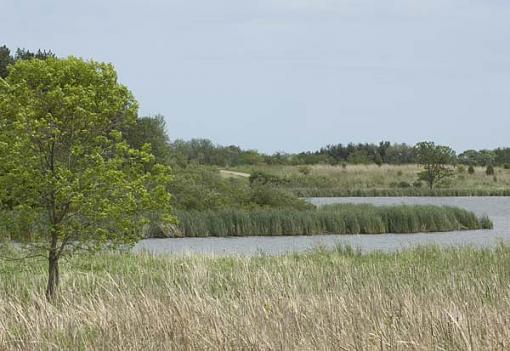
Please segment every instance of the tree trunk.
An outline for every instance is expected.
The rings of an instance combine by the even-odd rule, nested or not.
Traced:
[[[429,170],[428,181],[429,185],[429,189],[432,190],[435,182],[435,178],[433,174]]]
[[[48,255],[48,282],[46,292],[46,297],[49,302],[54,300],[56,296],[59,283],[59,257],[57,248],[58,246],[58,234],[57,229],[54,224],[50,231],[50,245]],[[53,220],[55,212],[53,208],[50,212],[51,217]]]
[[[46,291],[46,297],[48,301],[53,301],[56,296],[59,283],[59,262],[58,258],[55,253],[50,252],[48,259],[49,266],[48,267],[48,283]]]

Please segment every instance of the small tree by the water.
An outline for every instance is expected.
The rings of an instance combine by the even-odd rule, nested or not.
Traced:
[[[430,189],[432,189],[436,183],[454,175],[454,170],[451,166],[455,159],[455,152],[450,147],[446,146],[436,145],[432,142],[420,142],[415,147],[415,151],[417,162],[425,169],[418,174],[419,179],[424,181],[428,184]]]
[[[150,219],[171,224],[174,220],[170,213],[170,194],[165,190],[171,178],[168,167],[157,164],[147,146],[139,150],[128,147],[120,131],[134,123],[137,117],[137,103],[128,89],[118,83],[115,69],[110,65],[73,58],[63,59],[49,58],[45,60],[34,59],[18,62],[11,66],[6,80],[0,79],[0,150],[0,219],[11,232],[18,228],[30,228],[32,242],[27,246],[31,251],[30,256],[39,255],[48,259],[48,282],[46,292],[48,300],[55,297],[59,283],[59,261],[64,255],[85,250],[96,250],[121,244],[132,244],[141,238],[142,226]],[[26,233],[15,233],[22,236]]]

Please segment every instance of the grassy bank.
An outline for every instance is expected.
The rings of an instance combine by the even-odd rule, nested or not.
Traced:
[[[189,257],[172,258],[114,254],[90,257],[75,257],[63,264],[61,298],[53,305],[47,304],[43,296],[47,267],[44,261],[35,261],[25,266],[17,262],[8,263],[0,260],[0,345],[2,350],[97,350],[223,350],[227,349],[340,350],[507,350],[510,345],[510,248],[502,246],[495,250],[422,248],[393,254],[376,253],[363,255],[344,249],[278,257],[227,258]]]
[[[431,190],[427,188],[390,188],[384,189],[380,188],[368,189],[354,189],[332,188],[286,188],[291,192],[297,196],[302,197],[403,197],[401,196],[424,197],[428,196],[435,197],[487,196],[510,196],[510,188],[500,189],[466,189],[444,188],[437,188]]]
[[[278,177],[280,181],[278,186],[288,190],[299,196],[311,197],[316,196],[324,197],[345,196],[510,196],[510,170],[502,167],[496,167],[494,175],[487,176],[485,168],[475,167],[473,174],[469,174],[465,166],[457,166],[454,177],[439,183],[433,190],[428,189],[426,183],[418,181],[418,174],[422,168],[415,165],[385,165],[381,166],[373,165],[354,165],[338,166],[318,165],[306,167],[306,174],[303,173],[303,166],[266,166],[242,167],[234,169],[250,173],[261,172]]]
[[[432,206],[383,206],[345,204],[325,206],[315,209],[306,210],[286,209],[256,209],[248,211],[235,209],[214,211],[181,211],[177,212],[181,234],[185,236],[232,236],[267,235],[267,236],[286,235],[336,234],[399,233],[433,232],[472,229],[491,228],[492,224],[488,218],[478,218],[475,214],[459,208]]]

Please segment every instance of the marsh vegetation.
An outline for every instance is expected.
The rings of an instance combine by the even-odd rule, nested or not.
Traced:
[[[269,208],[253,209],[248,211],[240,209],[228,209],[216,211],[180,211],[176,213],[179,223],[180,234],[187,236],[257,236],[332,234],[371,234],[396,233],[439,232],[461,230],[488,229],[492,228],[492,222],[486,217],[479,218],[473,213],[460,208],[421,205],[422,206],[378,206],[358,204],[345,204],[341,205],[331,205],[310,209],[281,209]]]
[[[52,305],[44,301],[46,265],[41,260],[25,267],[13,262],[0,261],[0,344],[3,350],[58,349],[158,350],[163,349],[195,350],[200,349],[218,350],[259,349],[303,350],[320,349],[374,350],[431,349],[458,350],[507,350],[510,346],[510,247],[501,246],[494,250],[477,250],[469,248],[443,249],[427,247],[391,254],[373,253],[364,255],[345,247],[332,251],[316,250],[310,253],[273,257],[218,257],[196,256],[162,257],[127,254],[109,254],[75,257],[63,262],[62,293]]]
[[[374,196],[510,196],[510,170],[503,167],[493,167],[494,174],[487,176],[485,167],[470,167],[473,171],[469,173],[465,166],[457,166],[454,173],[451,177],[440,182],[432,189],[428,188],[425,182],[419,180],[419,174],[423,169],[417,165],[347,165],[341,166],[321,165],[309,166],[310,170],[307,175],[302,173],[299,166],[260,165],[255,167],[238,167],[233,169],[250,173],[261,173],[276,177],[279,187],[300,196],[307,197]]]

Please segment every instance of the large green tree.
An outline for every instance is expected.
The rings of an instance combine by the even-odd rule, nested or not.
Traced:
[[[11,66],[6,80],[0,80],[0,197],[5,233],[21,228],[29,228],[32,242],[28,247],[48,259],[48,283],[46,293],[49,300],[56,295],[59,282],[59,261],[64,255],[85,250],[95,250],[120,244],[132,244],[141,238],[142,227],[149,219],[172,223],[170,196],[166,189],[171,179],[169,167],[156,163],[147,145],[137,149],[131,148],[120,133],[137,121],[137,104],[129,89],[118,83],[116,72],[111,65],[76,58],[58,59],[49,57],[45,60],[35,59],[18,61]]]
[[[129,145],[134,148],[140,148],[145,144],[150,144],[154,156],[156,157],[156,161],[163,164],[170,164],[171,152],[170,141],[166,129],[166,124],[163,115],[156,115],[154,116],[150,116],[138,118],[135,125],[131,126],[123,132]]]
[[[4,45],[0,47],[0,78],[5,78],[8,74],[8,66],[14,63],[18,60],[43,59],[52,58],[57,57],[49,50],[40,50],[40,49],[36,52],[32,52],[28,50],[17,48],[15,55],[11,55],[11,50],[6,46]]]
[[[456,155],[453,149],[447,146],[436,145],[432,142],[419,142],[414,148],[416,160],[425,169],[418,174],[419,179],[424,181],[428,184],[430,189],[433,189],[434,185],[441,180],[452,176],[454,172],[451,166],[455,161]]]
[[[0,78],[4,78],[7,76],[8,72],[7,67],[14,62],[14,58],[11,56],[9,48],[4,45],[0,47]]]

